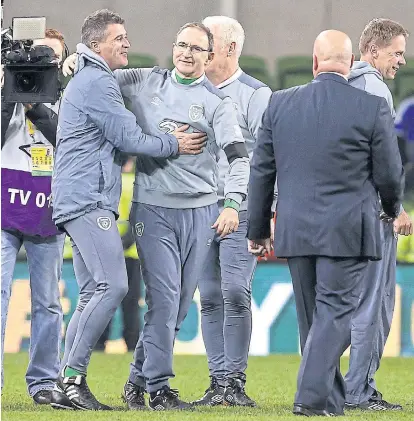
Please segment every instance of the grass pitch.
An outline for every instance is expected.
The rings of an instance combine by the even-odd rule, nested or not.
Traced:
[[[113,355],[93,353],[88,376],[88,384],[99,400],[114,407],[117,411],[107,412],[67,411],[57,411],[45,406],[35,405],[27,394],[24,377],[28,360],[26,353],[4,355],[5,382],[2,395],[2,419],[8,421],[64,421],[105,420],[124,421],[169,420],[208,421],[212,420],[231,421],[252,421],[299,420],[291,412],[296,382],[296,377],[300,359],[299,356],[279,355],[264,357],[250,357],[247,375],[248,380],[246,390],[249,395],[257,401],[258,407],[249,409],[225,407],[204,408],[189,412],[177,411],[166,412],[136,411],[127,411],[120,397],[123,386],[128,376],[131,354]],[[414,420],[414,358],[384,358],[377,379],[378,385],[385,398],[391,402],[401,403],[405,409],[401,412],[374,412],[350,411],[340,419],[361,421],[368,420]],[[190,401],[200,397],[208,386],[209,379],[205,356],[175,356],[176,378],[172,380],[171,387],[179,389],[182,399]],[[346,370],[348,361],[343,359],[343,369]]]

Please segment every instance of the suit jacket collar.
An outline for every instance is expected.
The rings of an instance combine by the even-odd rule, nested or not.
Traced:
[[[326,80],[332,80],[348,85],[348,80],[347,80],[342,76],[338,74],[331,72],[325,72],[318,75],[317,76],[313,81],[318,81],[318,82]]]

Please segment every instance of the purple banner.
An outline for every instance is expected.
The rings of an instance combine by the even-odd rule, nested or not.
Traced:
[[[52,208],[49,207],[51,190],[51,176],[32,176],[30,172],[1,168],[1,189],[2,193],[1,202],[1,229],[17,230],[27,235],[38,235],[44,237],[55,235],[59,233],[55,225],[52,220]]]

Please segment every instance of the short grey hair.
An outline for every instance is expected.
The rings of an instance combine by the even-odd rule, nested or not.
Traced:
[[[238,59],[241,55],[244,44],[245,38],[245,34],[244,30],[242,26],[237,20],[230,17],[224,16],[207,16],[203,21],[204,25],[208,27],[214,26],[218,26],[222,35],[223,41],[226,47],[235,41],[236,47],[235,51]]]
[[[206,27],[203,23],[199,22],[189,22],[191,23],[187,23],[181,27],[178,31],[176,35],[176,41],[181,32],[188,28],[196,28],[204,32],[205,32],[206,35],[208,39],[208,51],[211,52],[213,51],[214,43],[213,36],[211,32],[208,27]]]
[[[103,10],[98,10],[86,17],[82,26],[81,33],[81,42],[90,48],[93,41],[101,42],[105,40],[108,25],[113,24],[119,24],[123,25],[125,21],[120,16],[120,15],[107,9],[101,9]]]
[[[408,38],[409,34],[407,30],[399,23],[390,19],[376,18],[370,21],[363,30],[359,43],[359,49],[361,54],[366,54],[369,50],[370,46],[374,44],[380,48],[384,48],[390,45],[393,39],[398,36],[402,35],[406,38]]]

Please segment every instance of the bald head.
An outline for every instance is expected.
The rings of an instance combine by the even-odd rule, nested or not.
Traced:
[[[336,72],[344,75],[348,75],[353,62],[352,45],[350,38],[343,32],[335,30],[328,30],[321,32],[315,40],[313,53],[314,63],[313,68],[314,76],[321,72]]]

